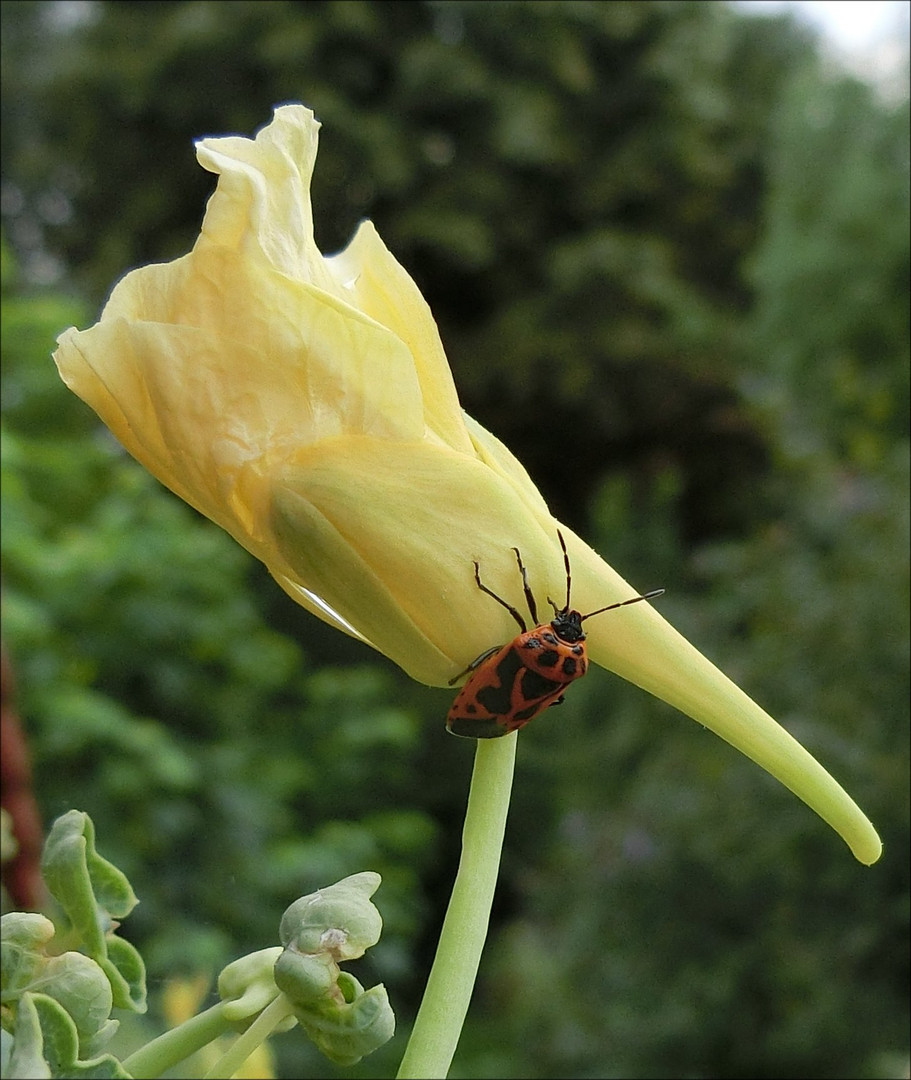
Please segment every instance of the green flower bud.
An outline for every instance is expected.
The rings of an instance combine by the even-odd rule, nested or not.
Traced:
[[[229,964],[220,972],[217,983],[218,993],[224,1004],[224,1015],[229,1021],[236,1022],[247,1020],[257,1015],[277,997],[279,992],[273,974],[276,961],[282,955],[282,948],[275,946],[246,955]]]
[[[382,928],[382,918],[370,899],[381,883],[380,875],[369,871],[350,876],[337,883],[297,900],[285,912],[280,923],[280,939],[284,945],[300,953],[316,954],[325,953],[337,962],[354,959],[361,956],[379,940]]]

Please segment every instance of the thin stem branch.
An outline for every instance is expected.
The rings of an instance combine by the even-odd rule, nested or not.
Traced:
[[[205,1075],[205,1080],[225,1079],[232,1077],[255,1049],[268,1038],[277,1026],[289,1016],[293,1015],[293,1010],[285,994],[279,994],[259,1015]]]
[[[123,1066],[135,1080],[145,1080],[156,1077],[194,1053],[217,1037],[233,1030],[229,1021],[225,1019],[223,1002],[219,1002],[202,1013],[195,1016],[151,1041],[123,1060]]]
[[[517,738],[515,733],[498,739],[478,740],[464,826],[461,859],[424,996],[398,1075],[399,1080],[445,1080],[460,1036],[472,994],[488,928],[490,912],[497,879],[512,785]]]

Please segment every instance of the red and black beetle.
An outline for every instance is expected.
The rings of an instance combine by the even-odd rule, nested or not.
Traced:
[[[594,615],[661,595],[661,589],[598,609],[583,615],[570,607],[571,573],[569,558],[562,532],[557,533],[563,551],[566,574],[566,601],[562,609],[548,596],[555,615],[549,623],[538,624],[537,607],[519,550],[514,548],[526,600],[535,627],[529,630],[520,612],[481,582],[479,562],[474,562],[477,587],[507,609],[521,628],[521,633],[508,644],[492,646],[449,682],[452,686],[468,673],[469,678],[458,694],[447,716],[446,727],[452,734],[470,738],[497,738],[521,728],[546,708],[562,703],[567,685],[585,674],[588,667],[583,622]]]

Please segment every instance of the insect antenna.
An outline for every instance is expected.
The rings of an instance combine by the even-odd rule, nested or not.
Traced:
[[[570,612],[571,577],[571,570],[568,552],[562,532],[558,528],[557,535],[563,552],[566,577],[566,602],[562,610],[548,595],[548,601],[553,608],[556,615]],[[656,598],[664,593],[665,589],[658,589],[636,597],[609,605],[580,617],[580,623],[586,619],[603,612],[641,601]]]
[[[548,596],[548,601],[553,608],[555,613],[568,612],[570,607],[571,573],[569,557],[564,538],[562,532],[558,529],[557,534],[563,552],[566,577],[566,600],[565,605],[562,609]]]
[[[665,593],[664,588],[651,591],[643,595],[634,597],[624,601],[615,603],[588,613],[580,617],[580,622],[584,621],[592,616],[617,608],[645,600],[650,600]]]

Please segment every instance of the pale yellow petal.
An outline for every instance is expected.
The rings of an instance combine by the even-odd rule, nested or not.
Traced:
[[[388,250],[370,221],[362,223],[347,248],[326,261],[342,292],[355,306],[397,335],[406,345],[411,353],[423,396],[425,421],[430,431],[453,449],[471,453],[472,447],[463,419],[455,387],[436,324],[429,307],[413,280]]]
[[[137,324],[153,323],[196,327],[222,342],[224,356],[216,365],[193,359],[157,361],[151,353],[145,365],[200,368],[195,377],[227,382],[239,379],[246,392],[257,392],[265,424],[256,436],[261,446],[279,456],[291,447],[345,430],[409,439],[422,435],[424,420],[420,386],[409,351],[394,334],[329,293],[292,280],[262,264],[253,263],[228,248],[202,244],[191,255],[167,264],[152,265],[129,273],[115,288],[102,314],[102,323],[118,318]],[[251,367],[248,349],[260,358]],[[104,360],[109,367],[116,362],[116,355]],[[223,392],[241,396],[229,387]]]
[[[538,517],[548,528],[555,531],[556,527],[545,502],[524,467],[505,445],[467,414],[463,414],[466,425],[478,458],[505,479],[517,492],[526,503],[531,513]]]
[[[231,405],[231,393],[207,376],[223,355],[222,343],[194,328],[130,323],[118,318],[80,333],[72,330],[61,336],[55,358],[64,381],[94,409],[126,449],[167,487],[228,531],[246,547],[262,558],[260,521],[266,508],[261,481],[257,486],[258,452],[244,436],[243,424],[234,413],[228,413],[220,430],[212,429],[212,392],[216,390],[219,404]],[[190,356],[200,363],[199,369],[182,362]],[[250,368],[255,365],[257,356],[249,353]],[[158,365],[148,365],[150,355],[158,358]],[[257,420],[247,411],[250,424]]]
[[[532,515],[514,487],[480,462],[432,443],[379,443],[369,438],[344,438],[303,451],[276,481],[272,521],[289,578],[318,596],[362,635],[419,681],[443,686],[483,650],[513,638],[520,630],[507,611],[476,588],[473,561],[479,561],[484,581],[529,617],[512,546],[518,546],[531,569],[534,589],[542,596],[563,591],[563,565],[555,534]]]
[[[209,200],[200,240],[231,248],[255,262],[263,260],[282,273],[332,293],[336,286],[314,241],[310,186],[317,151],[319,126],[311,110],[298,104],[275,108],[273,120],[256,134],[254,139],[237,136],[201,139],[196,143],[199,164],[220,177],[216,191]]]
[[[324,293],[247,262],[226,249],[209,247],[175,263],[144,268],[127,276],[115,290],[99,324],[85,332],[69,331],[61,336],[55,358],[64,381],[97,412],[125,447],[167,486],[225,528],[261,558],[262,524],[268,507],[270,477],[278,465],[309,442],[353,431],[391,439],[419,439],[425,429],[420,392],[409,351],[393,334]]]

